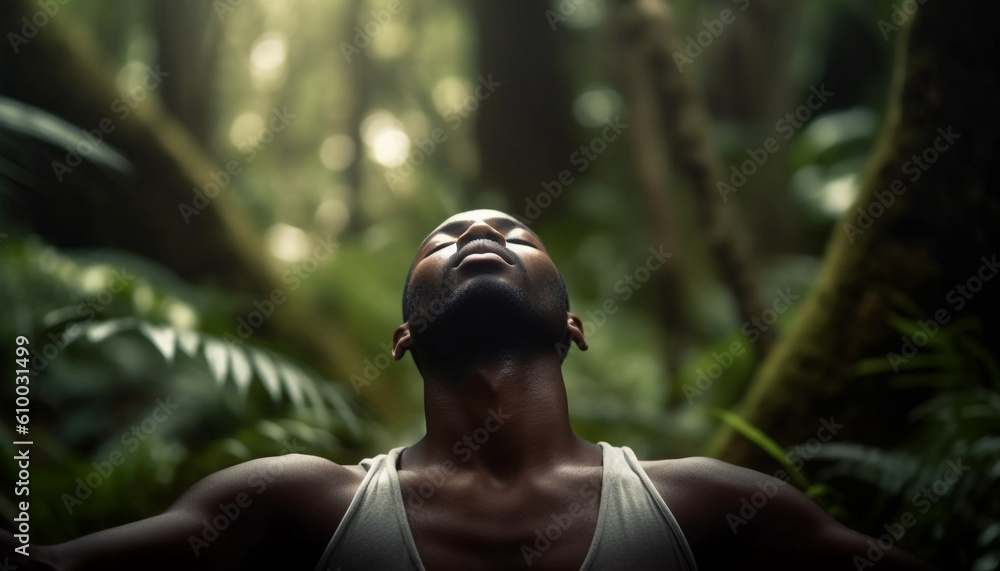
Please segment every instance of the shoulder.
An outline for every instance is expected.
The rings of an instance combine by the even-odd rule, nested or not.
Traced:
[[[771,511],[785,517],[791,512],[804,519],[824,518],[825,514],[816,504],[795,488],[786,472],[781,469],[770,475],[707,457],[692,457],[679,459],[640,462],[641,466],[679,521],[683,519],[697,522],[710,516],[717,518],[742,511],[744,516],[753,512],[763,512],[764,505],[772,505]],[[749,503],[753,509],[745,509],[745,503]],[[775,518],[764,516],[762,521]]]
[[[723,494],[747,491],[757,487],[762,483],[777,481],[783,485],[789,483],[790,479],[787,473],[782,470],[770,475],[738,466],[716,459],[705,457],[690,457],[678,459],[649,461],[641,461],[640,465],[657,487],[679,488],[691,491],[712,491]]]
[[[343,466],[321,457],[302,454],[288,454],[279,456],[256,459],[241,463],[207,476],[189,489],[174,505],[180,505],[203,498],[244,493],[258,497],[279,496],[283,500],[291,500],[295,496],[304,494],[337,495],[358,484],[364,476],[364,470],[359,466]]]
[[[315,550],[321,551],[340,523],[365,475],[365,470],[360,466],[343,466],[321,457],[301,454],[290,454],[251,460],[214,473],[195,484],[172,505],[168,511],[195,513],[211,519],[220,514],[239,514],[245,526],[271,530],[270,534],[277,540],[291,544],[306,542]]]
[[[891,549],[871,556],[874,539],[844,527],[789,482],[789,475],[780,470],[770,475],[708,458],[690,458],[640,463],[678,522],[700,569],[752,569],[772,567],[779,558],[787,568],[830,569],[871,566],[873,561],[881,561],[880,567],[887,570],[926,569],[932,568],[901,549]]]
[[[724,561],[715,561],[721,554],[719,547],[726,546],[732,555],[761,547],[771,538],[809,532],[825,525],[830,521],[825,512],[792,485],[784,472],[769,475],[710,458],[692,457],[672,460],[648,461],[640,463],[680,526],[699,563],[709,560],[724,566]]]
[[[209,475],[192,486],[162,514],[87,535],[68,542],[42,548],[43,560],[54,562],[52,568],[71,570],[88,569],[126,569],[313,568],[343,517],[364,474],[360,467],[345,467],[319,457],[293,454],[244,462]]]

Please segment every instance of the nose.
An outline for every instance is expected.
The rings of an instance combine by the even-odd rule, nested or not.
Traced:
[[[470,225],[466,230],[457,240],[457,247],[459,250],[467,244],[475,240],[484,239],[496,242],[506,248],[506,241],[504,235],[488,224],[483,221],[477,221]]]

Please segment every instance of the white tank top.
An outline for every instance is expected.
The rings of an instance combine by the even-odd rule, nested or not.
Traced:
[[[671,512],[638,462],[632,450],[627,447],[615,447],[600,441],[602,449],[602,486],[596,530],[580,571],[624,570],[637,571],[644,570],[697,571],[689,545]],[[402,447],[360,463],[367,473],[317,566],[316,571],[380,570],[425,571],[409,527],[396,466]]]

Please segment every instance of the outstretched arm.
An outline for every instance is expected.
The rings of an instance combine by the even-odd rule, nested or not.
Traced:
[[[929,571],[934,568],[894,545],[906,530],[901,524],[898,537],[874,539],[843,526],[790,484],[770,476],[709,458],[690,458],[682,460],[647,463],[647,471],[680,525],[691,547],[700,571],[716,569],[784,569],[841,570],[873,568],[877,571]]]
[[[4,555],[9,557],[9,562],[25,570],[72,571],[93,569],[130,571],[313,568],[341,517],[352,492],[349,484],[355,478],[349,470],[317,457],[290,455],[251,461],[220,471],[198,482],[161,515],[88,535],[72,541],[52,546],[30,546],[30,559],[14,553],[15,541],[7,531],[0,535]]]

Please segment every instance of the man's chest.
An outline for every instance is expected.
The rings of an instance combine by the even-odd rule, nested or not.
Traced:
[[[409,527],[422,562],[427,570],[466,568],[487,569],[579,570],[590,551],[598,525],[601,489],[601,473],[600,468],[581,472],[570,478],[546,479],[503,485],[471,481],[429,482],[413,472],[400,472],[400,483]]]

